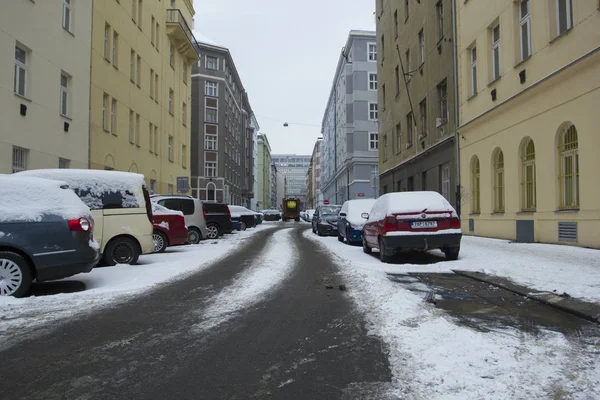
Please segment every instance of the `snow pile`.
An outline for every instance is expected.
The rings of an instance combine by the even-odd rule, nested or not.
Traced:
[[[143,175],[135,173],[115,171],[68,169],[41,169],[24,171],[14,174],[14,176],[30,176],[63,181],[67,183],[91,209],[99,209],[103,207],[103,199],[113,193],[119,193],[122,198],[122,207],[129,208],[144,207],[145,201],[142,189],[145,184]]]
[[[151,202],[152,206],[152,214],[155,215],[175,215],[184,216],[183,212],[169,209],[154,202]]]
[[[90,210],[78,197],[72,190],[60,187],[66,187],[65,183],[50,180],[12,175],[1,175],[0,180],[0,221],[41,221],[44,215],[56,215],[66,219],[75,219],[83,217],[91,218]]]
[[[245,270],[234,282],[219,293],[202,313],[204,320],[195,326],[196,330],[205,331],[221,324],[234,317],[240,311],[252,306],[260,301],[286,279],[296,265],[297,255],[294,251],[294,246],[290,228],[275,232],[256,263],[250,268]]]
[[[385,194],[379,197],[370,212],[368,221],[380,221],[391,215],[398,213],[421,213],[425,211],[431,212],[435,211],[440,212],[451,213],[451,217],[458,218],[456,212],[452,206],[441,194],[431,191],[422,191],[420,192],[397,192]],[[447,214],[439,214],[429,215],[432,217],[447,217]]]
[[[346,220],[350,223],[352,227],[360,229],[365,224],[366,220],[361,217],[361,213],[369,213],[373,207],[376,202],[376,199],[359,199],[355,200],[350,200],[346,202],[342,208],[342,212],[346,212]]]

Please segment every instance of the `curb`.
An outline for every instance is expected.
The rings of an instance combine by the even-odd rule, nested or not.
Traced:
[[[539,302],[559,310],[597,324],[600,324],[600,305],[570,298],[565,298],[552,293],[539,291],[515,284],[500,276],[493,276],[477,272],[455,270],[451,270],[456,274],[488,284],[511,292]],[[569,305],[560,304],[562,302],[578,303]],[[506,283],[497,281],[503,279]],[[549,297],[548,299],[541,296]]]

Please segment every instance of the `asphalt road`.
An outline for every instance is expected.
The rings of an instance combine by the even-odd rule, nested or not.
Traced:
[[[268,230],[256,234],[238,251],[202,272],[156,290],[127,303],[59,325],[55,330],[33,339],[28,339],[0,353],[0,398],[5,399],[344,399],[382,399],[392,377],[384,350],[379,340],[367,335],[363,317],[355,310],[346,291],[339,290],[337,286],[343,283],[330,256],[301,235],[308,225],[289,223],[294,241],[294,250],[298,255],[296,264],[288,278],[261,301],[208,332],[194,329],[211,299],[232,283],[239,274],[256,263],[274,231]],[[330,282],[334,289],[325,288]]]

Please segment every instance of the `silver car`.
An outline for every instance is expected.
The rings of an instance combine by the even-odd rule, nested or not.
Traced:
[[[184,214],[185,222],[188,229],[188,244],[198,244],[202,239],[207,237],[207,230],[206,219],[201,201],[190,196],[176,195],[151,195],[151,201],[171,210],[180,211]]]

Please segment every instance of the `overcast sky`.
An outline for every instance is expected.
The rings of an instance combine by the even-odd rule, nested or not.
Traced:
[[[262,132],[268,137],[273,153],[311,154],[316,138],[320,136],[320,127],[340,52],[346,41],[349,31],[353,29],[375,30],[374,16],[375,0],[305,0],[300,2],[284,0],[193,0],[196,13],[194,30],[220,45],[229,48]],[[283,122],[289,122],[289,128],[283,128]]]

